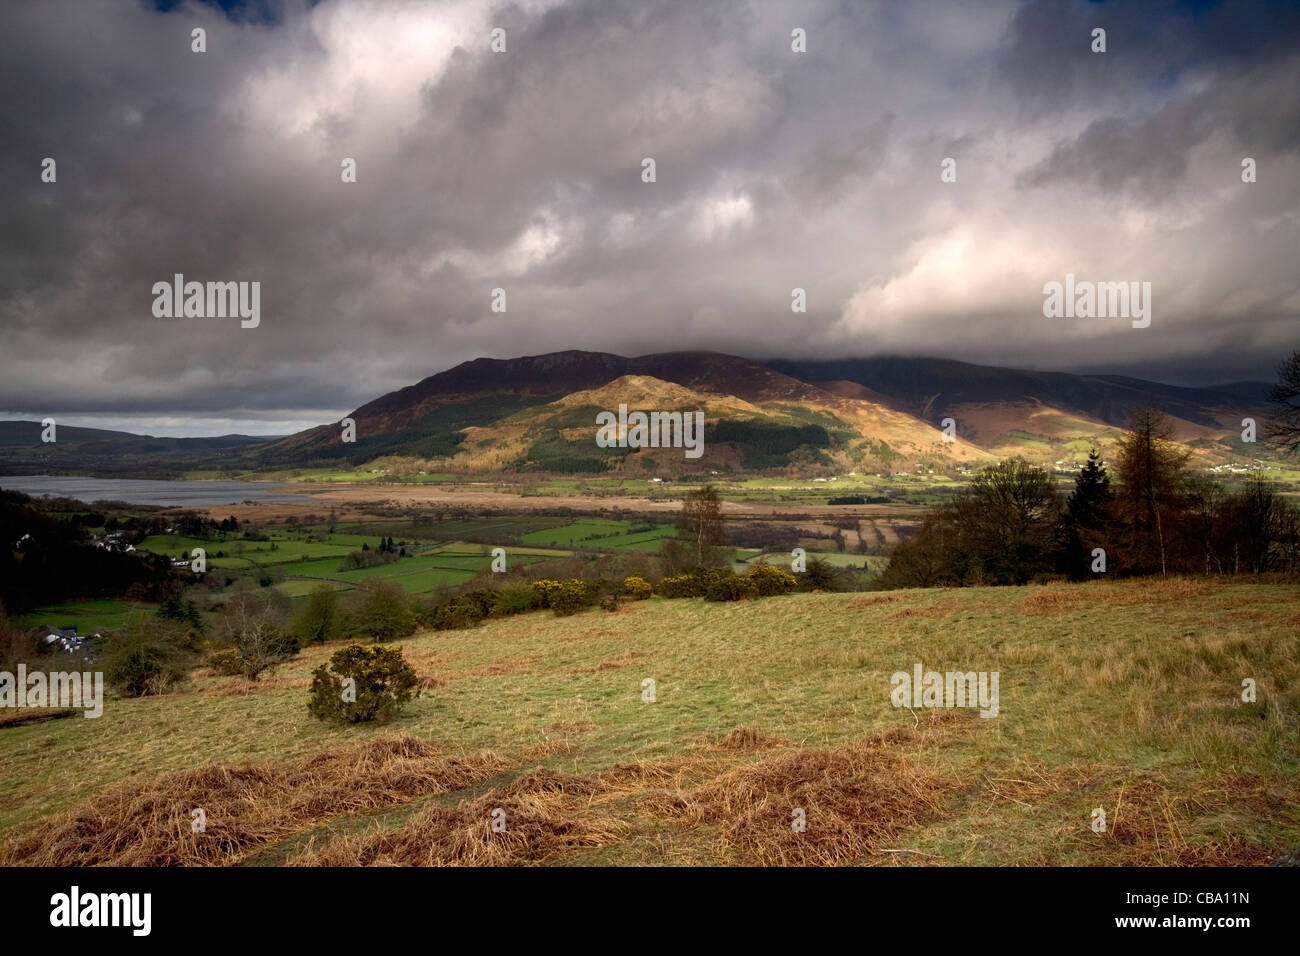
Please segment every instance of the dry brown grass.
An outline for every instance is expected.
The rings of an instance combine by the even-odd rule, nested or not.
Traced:
[[[898,602],[903,596],[895,593],[890,593],[869,597],[860,597],[851,599],[846,606],[848,610],[856,610],[879,605]]]
[[[788,746],[789,742],[784,739],[767,734],[756,727],[747,726],[735,728],[716,742],[717,747],[724,750],[743,751],[753,751],[770,749],[780,746]]]
[[[595,673],[624,668],[631,665],[636,660],[645,656],[642,652],[629,650],[613,658],[602,661],[593,667],[572,669],[566,673],[575,674]]]
[[[602,789],[598,780],[554,770],[535,769],[507,785],[452,808],[431,805],[405,825],[391,832],[331,836],[318,846],[315,838],[288,862],[292,865],[410,865],[415,866],[468,865],[483,866],[539,864],[569,850],[605,848],[623,838],[629,826],[592,808],[591,799]],[[493,831],[494,816],[503,813],[504,831]]]
[[[917,761],[912,754],[952,721],[927,720],[921,729],[901,728],[829,750],[790,749],[723,773],[697,787],[685,791],[652,795],[646,801],[660,813],[715,827],[718,853],[729,861],[746,865],[845,865],[885,854],[898,836],[943,814],[945,795],[956,786]],[[796,832],[792,826],[796,809],[805,811],[806,832]]]
[[[221,681],[215,684],[199,688],[198,693],[209,696],[242,696],[275,689],[302,689],[310,686],[310,680],[302,678],[270,677],[254,681],[237,677]]]
[[[126,783],[99,793],[62,816],[45,821],[0,851],[0,864],[47,866],[88,865],[147,866],[232,864],[252,850],[314,826],[328,817],[409,802],[417,797],[459,789],[500,773],[506,763],[490,751],[463,757],[450,756],[416,738],[381,737],[351,748],[324,752],[285,766],[250,765],[236,768],[213,766],[165,774],[152,780]],[[191,810],[202,807],[206,815],[206,832],[191,831]]]
[[[1035,760],[1023,760],[1008,772],[984,775],[972,797],[993,806],[1015,804],[1045,818],[1065,808],[1071,821],[1060,827],[1056,853],[1070,846],[1085,848],[1091,863],[1112,866],[1260,866],[1277,856],[1280,850],[1242,836],[1238,815],[1271,816],[1290,814],[1300,822],[1300,785],[1281,786],[1261,776],[1227,771],[1189,777],[1176,783],[1160,781],[1146,772],[1116,774],[1078,763],[1050,768]],[[1091,830],[1091,809],[1097,805],[1107,813],[1107,830],[1102,834]],[[1037,865],[1061,865],[1059,855],[1053,853],[1020,861]]]
[[[317,837],[289,860],[293,865],[530,865],[554,862],[570,852],[600,850],[628,840],[636,832],[635,819],[685,830],[713,859],[742,864],[845,864],[886,852],[888,840],[942,813],[944,795],[955,786],[920,766],[909,753],[930,744],[959,723],[950,714],[925,721],[920,732],[908,726],[826,751],[796,748],[753,727],[737,728],[699,754],[670,760],[623,763],[587,776],[540,768],[455,807],[430,806],[397,830]],[[807,832],[795,833],[791,827],[791,812],[801,806],[807,814]],[[736,764],[748,751],[780,749],[754,763]],[[493,813],[504,810],[505,831],[492,831]]]
[[[468,670],[450,676],[482,676],[486,677],[499,676],[509,676],[529,673],[538,668],[542,663],[540,658],[531,657],[527,658],[505,659],[496,661],[487,666]]]
[[[954,613],[954,608],[937,605],[933,607],[919,608],[904,608],[891,612],[885,616],[885,621],[892,621],[919,618],[927,618],[942,617]]]
[[[1242,837],[1232,822],[1232,813],[1248,805],[1254,813],[1276,813],[1279,806],[1295,806],[1300,797],[1300,789],[1292,787],[1287,794],[1265,792],[1268,788],[1257,777],[1222,772],[1187,790],[1173,788],[1153,779],[1142,777],[1122,785],[1114,803],[1115,810],[1107,834],[1090,834],[1095,842],[1101,843],[1109,865],[1136,866],[1230,866],[1263,865],[1278,855],[1276,850]],[[1206,832],[1202,821],[1219,819],[1222,823]]]
[[[17,708],[0,711],[0,728],[23,726],[38,723],[74,716],[78,711],[67,708]]]
[[[1104,591],[1099,591],[1097,584],[1080,584],[1045,588],[1028,594],[1021,602],[1021,611],[1026,614],[1053,614],[1086,608],[1169,604],[1217,592],[1224,586],[1221,582],[1181,578],[1145,579],[1139,581],[1123,581],[1104,585]]]

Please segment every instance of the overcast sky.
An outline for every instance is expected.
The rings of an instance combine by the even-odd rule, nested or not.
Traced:
[[[468,359],[584,349],[633,354],[701,347],[761,358],[915,353],[1031,368],[1114,372],[1180,383],[1265,378],[1300,341],[1300,6],[1294,3],[728,2],[629,0],[409,3],[387,0],[273,3],[227,12],[215,4],[45,0],[0,8],[0,415],[171,434],[282,433],[333,419],[376,396]],[[154,318],[152,286],[178,273],[189,279],[261,282],[261,326],[244,330],[235,318]],[[1043,286],[1069,273],[1081,280],[1151,282],[1152,320],[1045,318]],[[806,289],[807,313],[791,313],[792,288]],[[343,158],[356,159],[357,183],[342,183]],[[41,182],[43,158],[56,159],[57,182]],[[193,28],[205,28],[207,52],[191,52]],[[494,287],[506,289],[506,313],[491,312]],[[793,29],[806,30],[807,53],[791,51]],[[956,183],[940,181],[944,158],[956,160]],[[506,53],[489,49],[495,27],[505,29]],[[1244,157],[1256,160],[1257,182],[1242,182]],[[643,158],[655,159],[657,182],[642,182]],[[1106,53],[1091,52],[1096,27],[1106,30]]]

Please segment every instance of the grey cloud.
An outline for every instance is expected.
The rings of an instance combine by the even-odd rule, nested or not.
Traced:
[[[1300,45],[1273,4],[1236,4],[1192,17],[1175,5],[955,4],[604,2],[409,4],[346,0],[287,6],[275,20],[231,21],[199,3],[163,14],[126,0],[117,4],[41,3],[0,9],[0,371],[0,407],[165,418],[315,420],[477,355],[504,357],[576,347],[633,353],[710,347],[757,357],[860,354],[873,349],[1033,366],[1228,378],[1267,375],[1295,329]],[[1041,285],[1074,263],[1156,279],[1168,308],[1145,339],[1088,333],[1061,349],[1061,329],[1035,316]],[[263,325],[252,331],[222,320],[154,320],[150,287],[178,271],[193,279],[261,280]],[[1260,183],[1233,186],[1244,148],[1261,160]],[[856,315],[874,287],[896,290],[888,312]],[[1108,27],[1111,53],[1087,52],[1092,22]],[[788,297],[794,285],[809,290],[809,314],[792,316]],[[507,28],[509,53],[489,54],[486,30]],[[939,160],[957,157],[959,183],[939,184]],[[39,183],[40,158],[58,159],[58,185]],[[191,26],[208,28],[208,54],[189,52]],[[488,311],[490,289],[507,287],[509,313]],[[1000,282],[984,278],[1007,267],[990,252],[1026,262]],[[809,53],[790,53],[791,27],[808,30]],[[342,157],[357,158],[358,183],[339,183]],[[658,183],[640,182],[641,157],[658,160]]]

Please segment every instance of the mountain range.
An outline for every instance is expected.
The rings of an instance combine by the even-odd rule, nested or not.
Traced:
[[[513,359],[475,359],[379,397],[350,413],[356,441],[343,441],[343,423],[326,424],[282,438],[170,439],[61,426],[56,444],[42,443],[36,422],[0,422],[0,468],[15,472],[76,470],[108,474],[160,474],[202,467],[248,470],[357,465],[394,456],[433,470],[481,474],[500,472],[618,473],[631,476],[748,473],[776,470],[882,471],[907,468],[923,461],[939,467],[969,467],[1017,454],[1039,462],[1077,462],[1093,447],[1109,450],[1135,407],[1154,406],[1167,414],[1178,438],[1199,457],[1216,463],[1264,453],[1241,441],[1242,419],[1266,415],[1263,382],[1240,382],[1205,388],[1187,388],[1119,376],[1014,370],[932,358],[881,357],[843,360],[754,360],[712,352],[675,352],[633,357],[573,350]],[[703,411],[706,424],[704,455],[690,462],[679,448],[603,448],[596,445],[596,415],[622,406],[632,411]]]

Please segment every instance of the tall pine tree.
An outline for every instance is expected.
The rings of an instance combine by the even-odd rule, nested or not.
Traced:
[[[1113,495],[1110,489],[1110,479],[1098,451],[1093,448],[1076,481],[1075,488],[1068,497],[1062,521],[1062,568],[1073,580],[1085,579],[1091,573],[1092,549],[1102,545]]]

